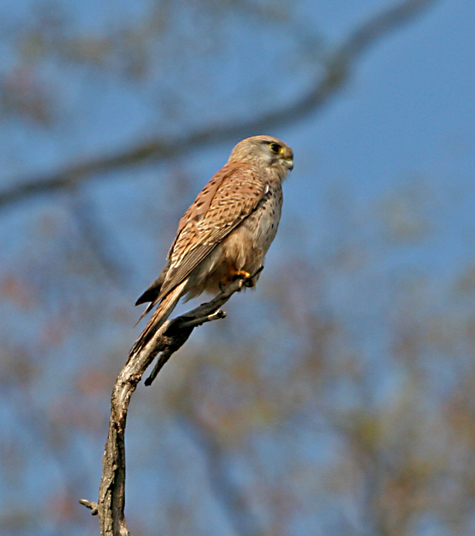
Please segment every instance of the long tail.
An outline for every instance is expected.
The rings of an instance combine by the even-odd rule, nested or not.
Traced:
[[[183,293],[183,292],[188,280],[186,279],[165,296],[160,303],[147,324],[142,333],[133,346],[129,354],[131,356],[141,351],[150,340],[156,332],[168,318],[176,306]]]

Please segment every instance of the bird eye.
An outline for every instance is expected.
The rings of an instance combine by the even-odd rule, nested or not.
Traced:
[[[282,153],[283,149],[282,148],[279,144],[275,143],[270,143],[269,146],[270,150],[275,154],[279,154]]]

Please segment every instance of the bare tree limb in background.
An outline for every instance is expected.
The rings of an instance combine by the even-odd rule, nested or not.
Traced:
[[[316,80],[309,90],[295,102],[281,109],[270,112],[248,121],[209,125],[203,129],[192,132],[187,135],[171,138],[167,137],[145,140],[132,147],[120,151],[115,154],[92,158],[81,163],[71,165],[52,173],[32,178],[9,181],[14,185],[0,193],[0,208],[33,196],[71,188],[107,170],[118,169],[154,160],[169,160],[191,150],[228,140],[234,140],[257,132],[268,131],[299,120],[318,110],[350,80],[352,69],[360,56],[379,40],[400,26],[409,22],[437,2],[437,0],[405,0],[369,19],[358,28],[328,57],[326,64],[326,72]]]
[[[204,457],[210,484],[216,500],[226,514],[237,536],[262,536],[266,533],[253,510],[250,498],[242,488],[230,476],[226,463],[226,450],[220,443],[212,429],[201,420],[183,415],[181,420],[184,429],[194,442],[199,446]]]
[[[238,279],[212,300],[173,320],[163,324],[150,341],[140,352],[131,356],[117,378],[112,394],[111,403],[111,413],[108,436],[103,458],[103,469],[98,502],[83,500],[79,501],[91,510],[92,514],[100,517],[101,536],[126,536],[130,534],[127,528],[124,512],[125,504],[125,483],[126,469],[125,446],[125,431],[128,408],[131,397],[146,370],[158,354],[161,354],[151,375],[145,383],[149,385],[167,361],[187,340],[194,328],[206,322],[225,317],[225,313],[219,309],[236,292],[240,290],[245,283],[244,279]]]

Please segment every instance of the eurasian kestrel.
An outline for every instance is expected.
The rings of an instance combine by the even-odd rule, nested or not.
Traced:
[[[259,277],[256,273],[263,264],[264,258],[276,234],[281,215],[282,197],[281,183],[293,166],[293,153],[290,147],[278,139],[270,136],[262,135],[245,139],[235,146],[226,165],[212,177],[180,220],[176,237],[167,256],[167,263],[159,276],[139,298],[135,305],[150,302],[142,316],[158,306],[144,330],[132,349],[131,354],[141,350],[171,313],[182,296],[195,297],[205,291],[216,293],[238,277],[249,279],[248,286],[253,286]]]

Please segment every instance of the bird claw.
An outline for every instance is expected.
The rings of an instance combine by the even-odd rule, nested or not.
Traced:
[[[252,277],[250,273],[246,271],[242,270],[238,270],[236,271],[232,271],[229,277],[229,280],[234,282],[238,279],[242,279],[245,281],[251,279]]]
[[[243,285],[249,288],[254,286],[254,281],[252,280],[254,276],[248,272],[244,270],[232,270],[228,275],[220,280],[218,285],[221,292],[223,292],[226,285],[239,279],[243,280]]]
[[[223,292],[227,283],[234,282],[240,278],[243,282],[243,286],[250,288],[254,287],[255,283],[254,278],[262,271],[264,267],[262,266],[253,274],[252,274],[244,270],[233,270],[225,277],[220,280],[218,284],[221,292]]]
[[[243,281],[243,285],[247,288],[252,288],[255,284],[253,280],[253,274],[252,276],[249,272],[242,270],[238,270],[240,271],[233,272],[231,275],[230,280],[234,282],[238,279],[240,279]]]
[[[264,268],[263,264],[255,273],[251,275],[249,273],[249,277],[244,281],[244,285],[249,288],[250,288],[254,287],[256,283],[254,280],[254,279]]]

